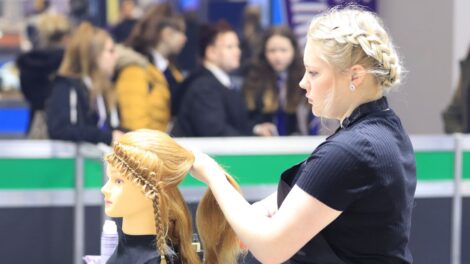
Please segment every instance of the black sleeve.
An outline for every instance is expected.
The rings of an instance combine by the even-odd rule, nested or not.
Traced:
[[[188,99],[191,103],[191,119],[192,125],[197,135],[209,137],[226,136],[241,136],[243,133],[235,128],[227,122],[226,114],[222,96],[219,90],[218,90],[209,83],[202,80],[197,80],[190,85],[189,90],[194,92],[186,94],[192,96]]]
[[[93,143],[103,142],[109,145],[112,140],[112,132],[105,132],[93,125],[85,123],[81,114],[89,110],[81,109],[80,98],[77,98],[77,114],[78,120],[77,124],[71,124],[70,113],[71,106],[70,103],[70,95],[71,87],[67,87],[62,83],[54,84],[54,85],[46,107],[46,112],[49,137],[52,139],[79,142],[83,141]]]
[[[335,143],[329,143],[319,146],[308,160],[296,183],[302,189],[331,208],[341,211],[343,211],[353,202],[376,187],[379,179],[374,179],[367,175],[373,174],[367,171],[370,167],[358,158],[358,153],[352,149]]]

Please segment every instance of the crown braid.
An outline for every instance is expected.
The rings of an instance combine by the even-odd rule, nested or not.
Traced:
[[[335,61],[336,66],[341,67],[348,67],[354,64],[361,62],[363,58],[354,53],[358,52],[356,48],[360,48],[359,52],[363,52],[368,57],[373,58],[369,65],[363,65],[367,67],[370,73],[374,74],[382,87],[388,88],[400,82],[401,68],[399,57],[395,49],[381,23],[380,19],[372,13],[352,7],[341,9],[334,9],[314,19],[311,23],[309,37],[317,41],[323,42],[322,48],[328,61]],[[349,58],[355,58],[359,61],[350,61],[351,65],[343,62]],[[328,45],[324,44],[328,41]]]
[[[370,34],[364,30],[360,30],[344,36],[335,37],[335,40],[340,43],[349,43],[355,45],[359,45],[362,49],[368,56],[372,57],[379,62],[388,73],[388,78],[386,78],[382,81],[381,85],[385,87],[389,87],[393,85],[397,79],[398,75],[399,68],[397,64],[398,62],[398,57],[395,51],[388,45],[387,45],[379,38],[374,34]]]

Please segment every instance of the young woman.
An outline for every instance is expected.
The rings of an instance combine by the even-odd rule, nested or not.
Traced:
[[[117,91],[123,127],[132,130],[142,128],[156,129],[162,131],[167,131],[172,115],[172,108],[176,109],[179,99],[179,83],[183,80],[183,76],[170,59],[181,51],[186,41],[184,19],[173,10],[170,4],[162,4],[154,7],[139,21],[133,29],[129,38],[125,43],[133,52],[128,51],[120,56],[117,67],[116,91]]]
[[[352,7],[334,9],[316,17],[310,25],[304,56],[305,74],[299,86],[304,89],[314,114],[321,117],[337,119],[342,126],[314,150],[306,160],[285,171],[281,176],[277,192],[254,206],[264,214],[257,213],[229,184],[219,166],[208,156],[198,152],[191,174],[209,185],[231,226],[255,257],[263,263],[326,263],[315,261],[324,255],[339,259],[339,263],[413,263],[408,243],[410,237],[411,219],[416,183],[416,169],[413,149],[409,138],[402,126],[399,118],[390,108],[384,95],[393,86],[399,82],[401,69],[400,61],[388,34],[375,14]],[[329,248],[325,251],[317,248],[316,238],[324,240]]]
[[[46,106],[46,113],[49,136],[51,139],[66,140],[78,142],[83,141],[94,143],[100,142],[109,144],[122,133],[116,129],[119,125],[119,119],[116,108],[115,99],[110,80],[114,70],[116,59],[113,40],[108,33],[101,29],[93,27],[90,23],[84,22],[75,31],[69,42],[57,75],[52,85],[52,90]]]
[[[193,232],[190,213],[181,193],[178,188],[179,183],[185,178],[194,161],[193,153],[182,147],[166,134],[155,130],[147,130],[141,129],[124,135],[115,143],[112,154],[106,157],[108,164],[107,170],[108,180],[102,189],[106,202],[105,213],[111,217],[122,218],[122,233],[116,250],[107,263],[113,264],[120,263],[148,264],[155,263],[173,263],[196,264],[201,262],[191,244]],[[204,263],[211,264],[215,263],[236,264],[237,257],[242,252],[239,241],[235,234],[226,221],[211,192],[207,191],[199,205],[196,218],[198,230],[204,249]],[[227,178],[237,190],[239,186],[228,175]]]
[[[307,122],[309,113],[305,98],[305,92],[298,86],[304,71],[301,54],[298,48],[297,40],[291,31],[288,27],[280,26],[282,27],[273,27],[269,29],[262,40],[260,52],[253,63],[249,68],[243,87],[243,91],[251,119],[257,124],[267,122],[275,124],[279,135],[308,134]]]

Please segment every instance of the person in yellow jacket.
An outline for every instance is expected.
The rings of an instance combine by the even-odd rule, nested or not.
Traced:
[[[168,3],[154,7],[140,20],[134,28],[125,46],[119,46],[118,51],[116,89],[121,117],[121,123],[124,128],[132,130],[143,128],[154,129],[167,132],[171,116],[172,95],[177,92],[178,85],[183,79],[181,72],[170,62],[170,58],[180,52],[186,41],[184,20],[181,16],[176,14]]]

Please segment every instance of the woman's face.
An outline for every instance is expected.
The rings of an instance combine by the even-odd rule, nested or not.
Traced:
[[[116,62],[117,58],[117,54],[116,54],[113,40],[110,38],[108,38],[105,43],[104,48],[103,50],[99,56],[98,61],[98,68],[109,76],[111,76],[114,72]]]
[[[139,214],[139,213],[144,212],[153,211],[153,205],[151,199],[147,198],[140,187],[125,178],[119,171],[108,164],[107,169],[107,174],[108,180],[105,185],[101,188],[101,192],[104,194],[105,204],[105,213],[110,217],[127,217]]]
[[[170,27],[167,27],[162,30],[161,37],[162,37],[161,41],[162,41],[169,47],[171,55],[175,55],[179,54],[186,44],[187,38],[184,31],[178,30],[174,28]]]
[[[309,102],[312,106],[312,111],[314,115],[327,118],[340,119],[346,110],[347,106],[348,94],[346,94],[348,85],[349,83],[347,75],[339,73],[327,62],[320,58],[318,49],[311,40],[307,40],[304,56],[304,63],[306,71],[300,83],[300,87],[306,90],[306,96]]]
[[[275,71],[279,73],[285,71],[290,65],[294,59],[295,51],[290,40],[286,37],[279,35],[273,35],[267,40],[265,50],[265,55],[268,62]]]

